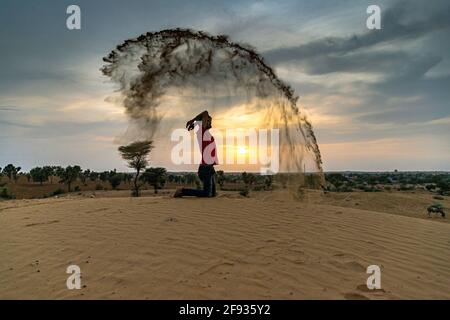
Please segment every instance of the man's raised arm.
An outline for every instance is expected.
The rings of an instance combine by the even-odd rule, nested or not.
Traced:
[[[202,121],[202,122],[206,121],[209,116],[208,111],[207,112],[206,110],[201,113],[197,115],[197,116],[190,120],[186,123],[186,127],[188,131],[192,130],[194,127],[194,122],[197,121]]]

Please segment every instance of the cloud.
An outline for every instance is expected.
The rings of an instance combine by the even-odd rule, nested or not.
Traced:
[[[388,123],[398,126],[384,134],[401,135],[400,127],[411,123],[432,121],[447,117],[450,113],[448,106],[450,99],[450,91],[444,88],[450,87],[450,73],[436,73],[440,66],[449,65],[450,57],[447,45],[443,44],[443,39],[448,38],[450,23],[449,15],[450,3],[445,1],[435,1],[427,5],[419,1],[398,1],[386,9],[382,10],[382,31],[368,31],[349,36],[333,37],[325,37],[298,45],[274,49],[265,52],[264,56],[280,70],[289,69],[288,77],[293,81],[301,96],[300,102],[311,106],[313,114],[318,111],[322,116],[337,115],[349,117],[352,121],[346,125],[358,126],[359,132],[346,133],[348,139],[357,139],[362,136],[369,137],[371,129],[374,136],[379,136],[374,127],[368,127],[367,124],[380,125]],[[316,126],[319,130],[329,131],[328,124],[323,128]],[[435,75],[431,77],[427,76],[431,70]]]
[[[10,121],[4,120],[0,120],[0,124],[3,126],[13,127],[30,128],[34,128],[35,126],[28,124],[22,123],[18,123]]]
[[[0,106],[0,111],[15,111],[15,108],[10,106]]]
[[[450,27],[450,20],[447,13],[450,11],[450,3],[445,1],[437,1],[430,5],[431,11],[428,16],[422,17],[412,21],[409,18],[408,14],[413,10],[414,2],[397,2],[391,7],[382,12],[382,30],[368,31],[362,34],[357,34],[347,37],[328,37],[306,43],[301,45],[281,48],[265,51],[264,56],[272,63],[277,64],[295,60],[300,61],[304,59],[313,58],[322,55],[343,54],[395,40],[410,39],[415,39],[428,33],[437,30]]]
[[[449,138],[450,65],[449,18],[450,2],[446,0],[378,1],[382,9],[383,30],[365,31],[365,9],[370,2],[351,3],[345,0],[289,1],[280,2],[260,1],[215,1],[197,0],[192,3],[136,0],[125,3],[117,1],[79,1],[86,19],[81,32],[68,32],[64,26],[65,4],[46,0],[31,9],[28,3],[7,0],[0,11],[0,52],[0,149],[9,151],[0,154],[0,163],[14,162],[26,167],[55,162],[65,164],[79,163],[93,168],[108,169],[121,166],[122,162],[112,141],[126,130],[127,120],[119,107],[106,105],[102,100],[114,90],[100,74],[101,56],[122,40],[145,32],[174,27],[191,27],[205,30],[213,34],[229,34],[232,40],[253,44],[275,68],[280,77],[295,88],[300,97],[300,106],[309,109],[324,156],[325,169],[357,169],[360,165],[367,169],[449,169],[448,153],[442,151]],[[186,103],[204,106],[218,115],[236,102],[234,98],[216,93],[215,104],[207,106],[198,96],[175,96]],[[185,114],[165,114],[166,126],[164,132],[184,121]],[[396,149],[404,155],[395,155]]]
[[[321,75],[335,72],[352,73],[371,73],[388,74],[396,72],[396,76],[400,74],[406,76],[410,76],[412,72],[420,72],[421,76],[443,59],[433,55],[420,57],[416,57],[404,51],[383,50],[375,51],[374,50],[361,52],[352,52],[341,55],[321,55],[293,63],[290,66],[308,74],[315,75]]]

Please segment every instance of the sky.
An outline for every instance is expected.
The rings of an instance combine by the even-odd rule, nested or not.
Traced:
[[[95,170],[128,170],[117,151],[118,139],[128,128],[128,120],[122,107],[112,97],[116,88],[99,70],[103,64],[102,60],[117,44],[146,32],[178,27],[205,31],[213,35],[226,34],[232,41],[248,44],[255,48],[274,69],[281,79],[292,86],[300,97],[299,106],[311,119],[322,154],[324,171],[450,170],[450,2],[445,0],[423,1],[332,0],[260,1],[177,1],[109,0],[83,1],[44,0],[38,1],[0,0],[0,168],[11,162],[27,170],[35,166],[76,164]],[[81,30],[67,30],[66,25],[66,7],[75,3],[81,7]],[[367,7],[373,4],[380,5],[382,30],[367,30]],[[151,159],[152,165],[166,165],[163,154]]]

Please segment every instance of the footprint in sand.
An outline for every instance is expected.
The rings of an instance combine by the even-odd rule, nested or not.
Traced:
[[[60,221],[58,220],[55,220],[46,222],[33,223],[25,225],[27,227],[42,225],[46,225],[50,224],[57,223]]]
[[[199,273],[199,275],[203,275],[208,273],[214,270],[216,270],[216,272],[222,273],[225,271],[220,272],[215,269],[219,269],[221,270],[225,268],[226,269],[234,266],[235,264],[234,262],[230,261],[221,261],[210,266],[206,269],[203,271]],[[228,272],[227,272],[228,274],[230,273]]]
[[[348,255],[344,253],[338,253],[333,255],[335,257],[345,257]]]

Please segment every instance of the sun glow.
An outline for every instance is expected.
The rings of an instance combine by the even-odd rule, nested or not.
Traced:
[[[238,154],[242,155],[246,155],[248,153],[248,149],[247,146],[238,146],[237,151]]]

